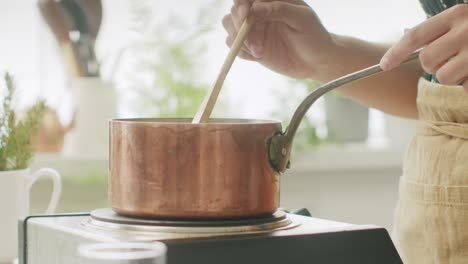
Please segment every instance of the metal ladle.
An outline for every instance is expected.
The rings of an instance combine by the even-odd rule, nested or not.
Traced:
[[[274,169],[280,172],[284,172],[288,167],[291,150],[294,137],[301,122],[306,113],[312,105],[316,101],[325,94],[344,85],[358,80],[363,79],[383,71],[379,64],[369,67],[344,76],[329,82],[321,86],[309,94],[301,103],[296,110],[291,120],[289,125],[284,132],[273,135],[270,139],[269,146],[269,156],[270,162]],[[420,49],[406,58],[400,65],[418,58],[420,51]]]

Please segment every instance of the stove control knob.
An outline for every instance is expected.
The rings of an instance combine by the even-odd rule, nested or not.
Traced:
[[[312,216],[310,212],[307,208],[301,208],[296,210],[295,210],[290,213],[303,216],[311,217]]]

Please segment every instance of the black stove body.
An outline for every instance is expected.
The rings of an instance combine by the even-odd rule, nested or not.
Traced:
[[[20,221],[20,264],[73,264],[77,263],[86,264],[85,260],[78,255],[76,248],[81,244],[100,242],[140,242],[162,241],[167,245],[167,264],[236,264],[240,263],[275,264],[313,263],[322,264],[398,264],[402,262],[386,230],[375,226],[353,225],[287,213],[280,214],[282,224],[260,223],[249,226],[245,223],[235,224],[230,223],[226,226],[219,225],[215,227],[193,226],[175,226],[164,223],[156,225],[143,221],[135,225],[124,223],[102,221],[93,214],[82,214],[50,215],[32,216]]]

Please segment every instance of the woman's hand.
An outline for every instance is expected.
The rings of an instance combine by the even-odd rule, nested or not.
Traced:
[[[279,1],[263,0],[235,0],[230,13],[223,18],[223,24],[228,34],[226,42],[230,47],[244,19],[252,11],[256,17],[256,23],[249,34],[238,56],[244,59],[256,61],[277,72],[295,78],[312,78],[317,70],[322,66],[327,64],[326,58],[336,45],[331,36],[322,25],[313,10],[304,2],[300,0],[283,0]]]
[[[380,63],[381,67],[385,70],[389,70],[395,67],[399,64],[410,54],[420,48],[424,47],[419,56],[421,64],[426,72],[431,74],[435,74],[440,83],[448,85],[452,85],[463,84],[464,89],[468,92],[468,4],[460,4],[450,8],[407,31],[400,41],[387,51]]]

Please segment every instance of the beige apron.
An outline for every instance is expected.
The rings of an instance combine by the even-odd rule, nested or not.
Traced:
[[[417,133],[410,143],[404,166],[403,176],[400,180],[399,199],[395,213],[395,225],[394,229],[395,241],[405,264],[468,264],[468,94],[459,86],[445,86],[420,79],[419,84],[418,98],[417,100],[420,119]]]

